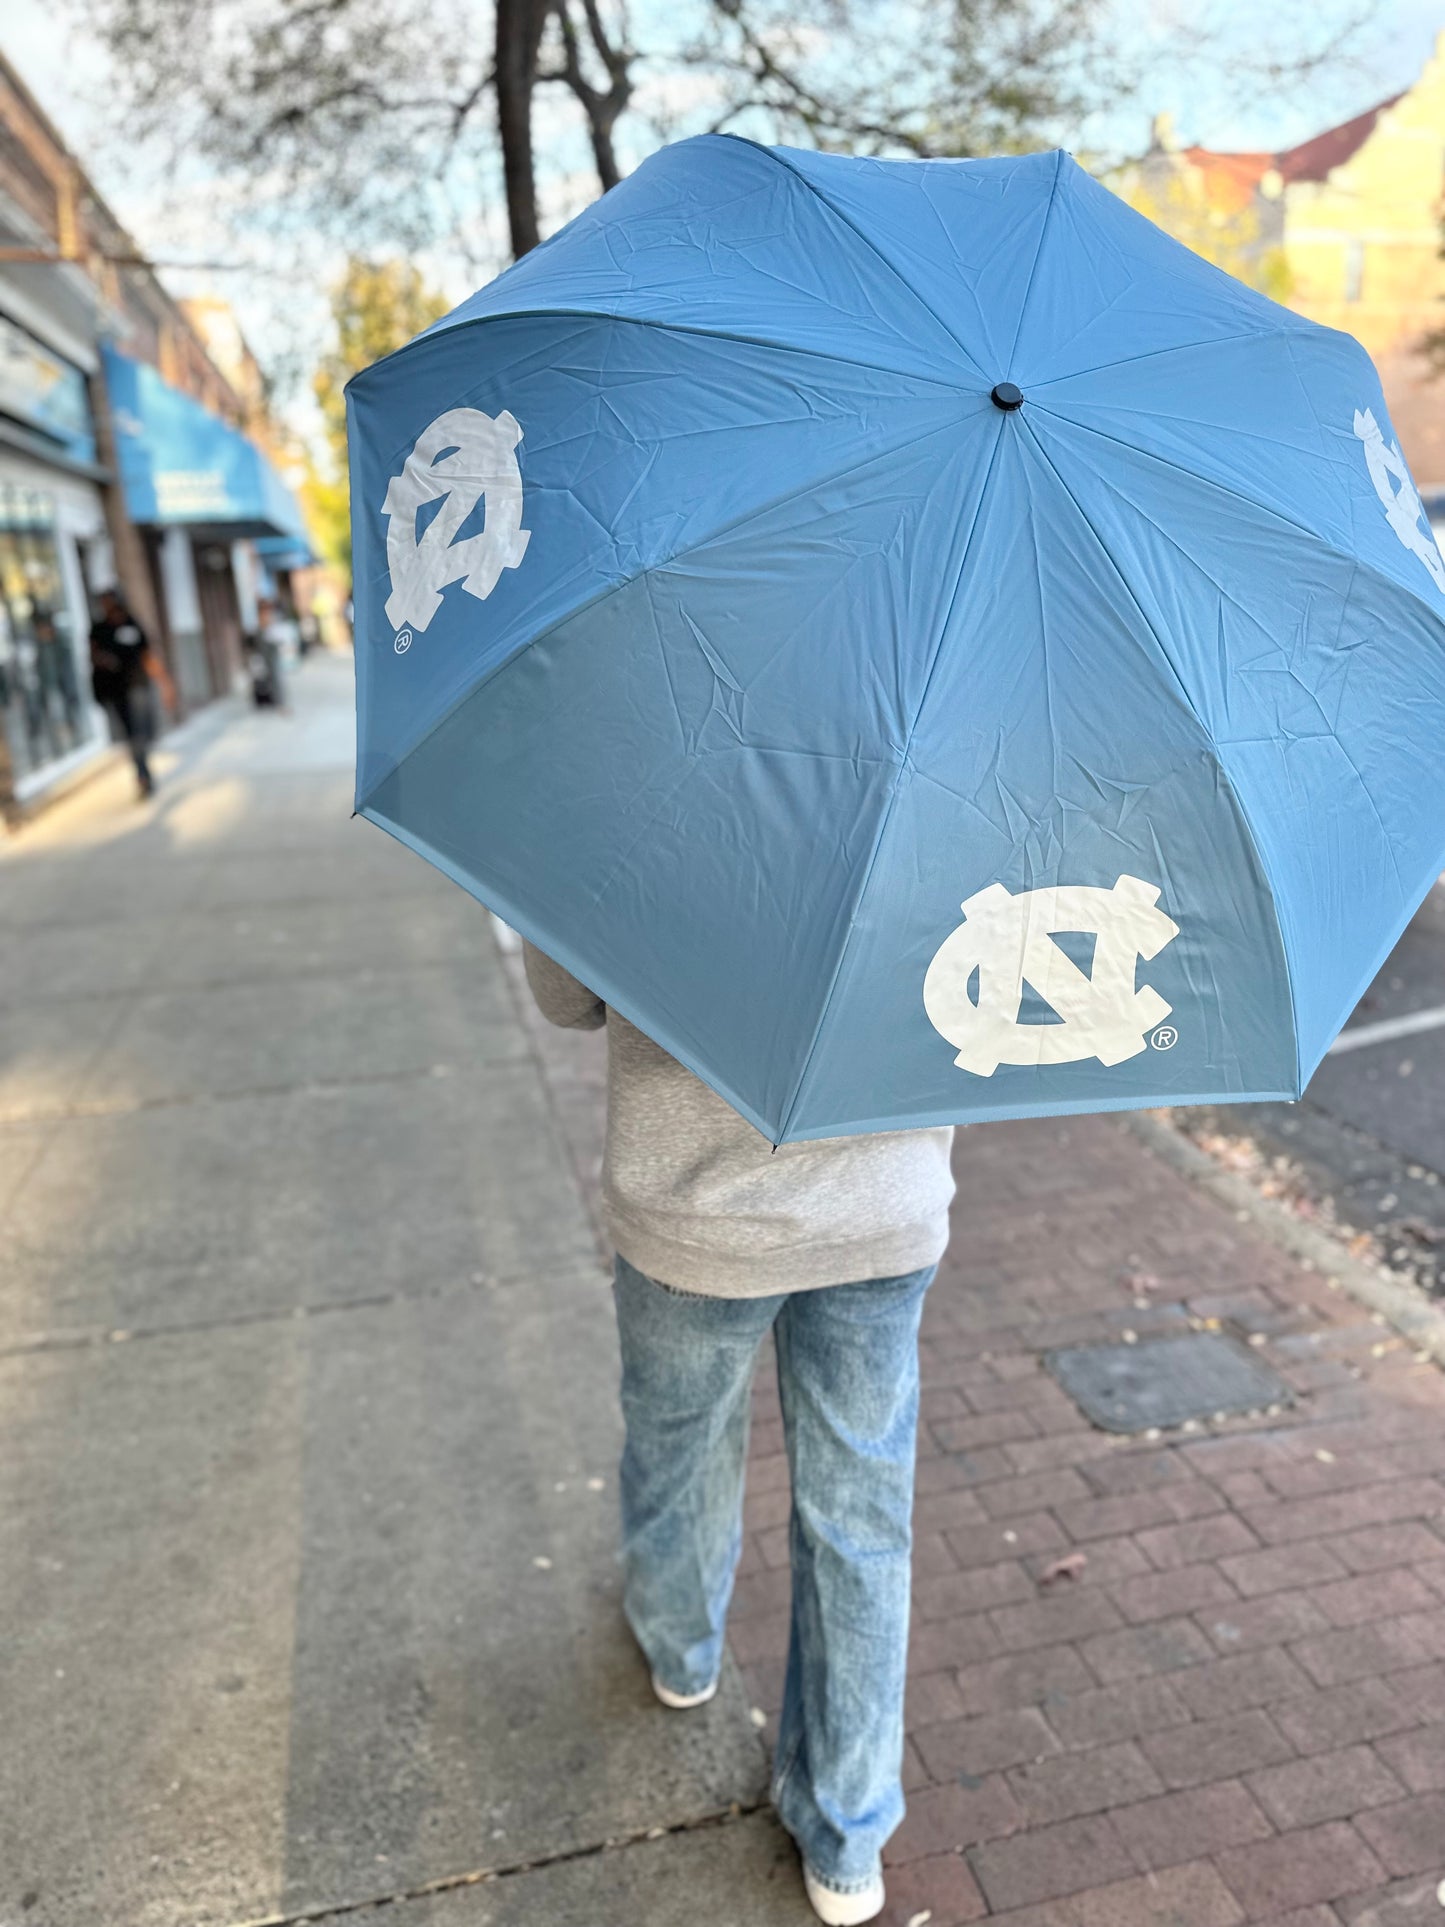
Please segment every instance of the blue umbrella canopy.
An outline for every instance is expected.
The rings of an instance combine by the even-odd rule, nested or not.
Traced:
[[[715,1088],[774,1142],[973,1119],[1297,1095],[1442,866],[1445,838],[1445,574],[1364,350],[1259,296],[1175,243],[1058,153],[965,163],[856,160],[708,136],[666,148],[562,232],[350,387],[358,698],[357,808],[480,897]]]

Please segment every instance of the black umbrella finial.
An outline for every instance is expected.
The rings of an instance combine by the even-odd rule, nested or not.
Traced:
[[[991,398],[996,407],[1005,412],[1014,412],[1022,406],[1024,399],[1021,389],[1013,383],[1005,381],[995,385],[991,392]]]

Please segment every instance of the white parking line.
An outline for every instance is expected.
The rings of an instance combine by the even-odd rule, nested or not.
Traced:
[[[1438,1029],[1445,1028],[1445,1007],[1434,1007],[1398,1017],[1355,1026],[1341,1033],[1330,1048],[1328,1055],[1334,1055]]]

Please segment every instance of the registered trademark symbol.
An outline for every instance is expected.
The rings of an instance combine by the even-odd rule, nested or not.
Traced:
[[[1167,1050],[1172,1048],[1178,1040],[1178,1032],[1174,1027],[1166,1025],[1160,1027],[1154,1031],[1150,1039],[1150,1043],[1153,1048],[1159,1050]]]
[[[397,633],[394,643],[394,649],[397,654],[404,654],[411,647],[413,640],[412,631],[408,628],[404,628]]]

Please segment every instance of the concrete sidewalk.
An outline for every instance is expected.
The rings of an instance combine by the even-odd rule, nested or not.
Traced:
[[[805,1919],[792,1852],[764,1810],[765,1754],[734,1673],[716,1706],[683,1720],[658,1709],[620,1617],[615,1562],[615,1354],[606,1279],[482,910],[350,812],[350,664],[326,657],[296,676],[294,719],[231,709],[163,756],[157,802],[138,807],[123,772],[70,799],[4,848],[0,876],[0,1920],[8,1927],[181,1927],[317,1917],[395,1899],[387,1920],[487,1927],[668,1927],[691,1914],[756,1927]]]
[[[594,1213],[602,1099],[600,1040],[548,1032],[516,995],[479,908],[368,826],[348,821],[349,673],[331,658],[298,677],[296,719],[230,712],[189,738],[155,805],[138,809],[122,778],[70,800],[0,855],[0,1927],[174,1927],[383,1916],[409,1927],[804,1927],[795,1858],[765,1810],[765,1754],[749,1710],[775,1715],[786,1626],[786,1470],[771,1375],[761,1373],[731,1671],[716,1705],[681,1718],[656,1709],[618,1613],[614,1547],[615,1350]],[[890,1927],[1244,1927],[1424,1927],[1445,1863],[1445,1387],[1439,1369],[1108,1119],[962,1133],[955,1240],[926,1315],[907,1820],[890,1849]],[[1294,1390],[1287,1411],[1122,1441],[1091,1427],[1042,1366],[1047,1349],[1074,1340],[1217,1325],[1248,1340]]]

